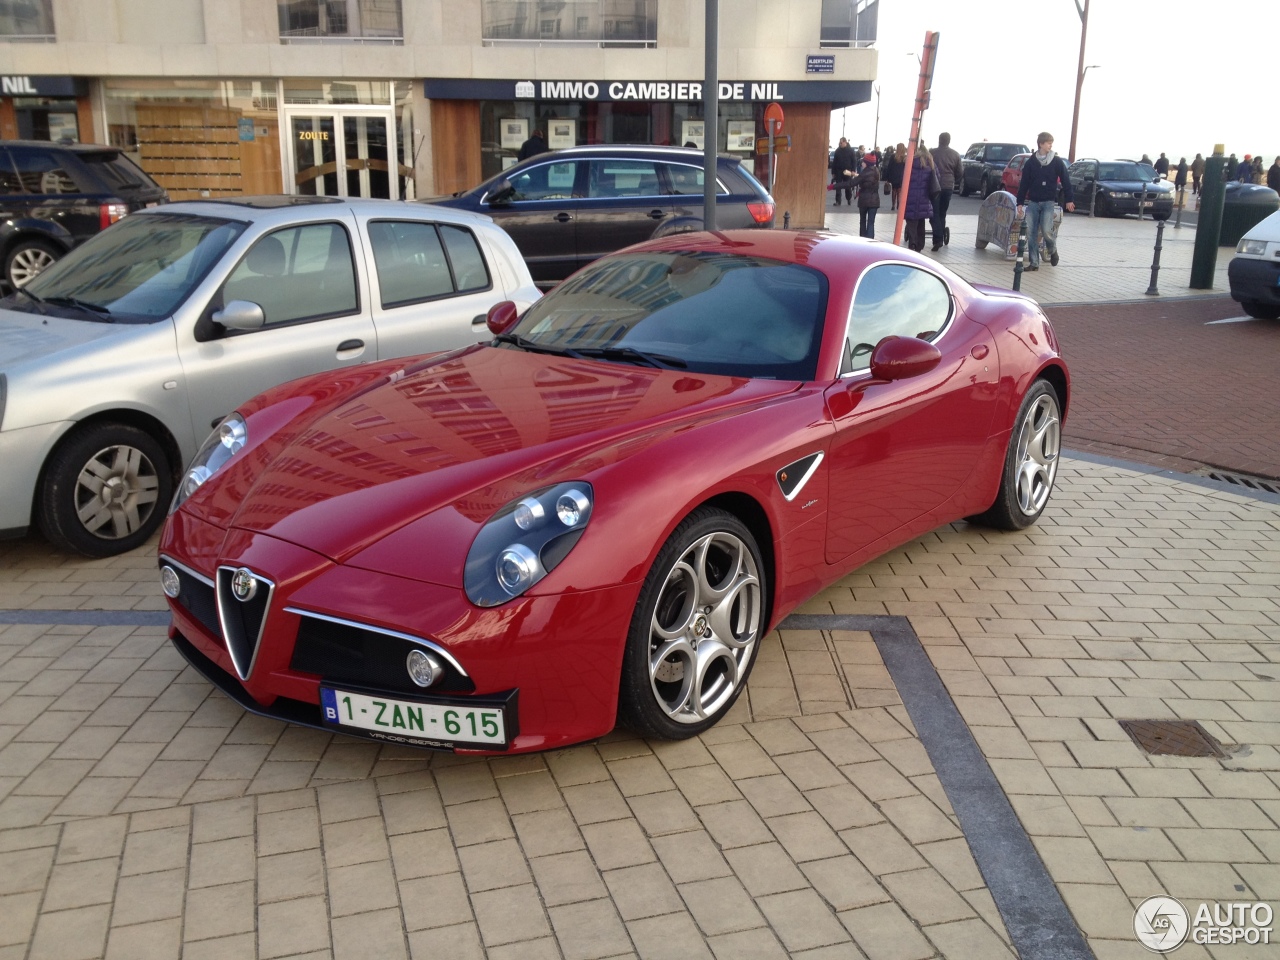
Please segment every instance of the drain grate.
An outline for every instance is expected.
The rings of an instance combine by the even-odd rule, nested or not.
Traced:
[[[1227,754],[1218,741],[1194,721],[1144,720],[1121,720],[1119,722],[1136,744],[1149,755],[1166,755],[1186,757],[1210,757],[1225,758]]]
[[[1280,480],[1232,472],[1214,468],[1205,468],[1194,471],[1195,475],[1203,476],[1207,478],[1256,491],[1280,495]]]

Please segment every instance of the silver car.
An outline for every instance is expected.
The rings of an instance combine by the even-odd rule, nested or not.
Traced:
[[[540,296],[515,245],[488,217],[462,211],[395,202],[280,196],[176,203],[131,215],[75,250],[0,303],[0,535],[18,536],[35,523],[54,545],[93,556],[114,555],[141,545],[162,522],[177,476],[216,423],[248,397],[295,377],[365,362],[449,349],[488,339],[485,317],[492,304],[511,299],[522,310]]]

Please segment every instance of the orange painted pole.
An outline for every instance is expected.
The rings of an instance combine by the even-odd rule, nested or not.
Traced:
[[[925,35],[923,56],[920,61],[921,66],[902,183],[898,207],[893,240],[895,246],[900,244],[904,226],[905,210],[909,189],[911,171],[916,152],[923,114],[929,103],[931,85],[940,33],[935,31],[928,31]]]

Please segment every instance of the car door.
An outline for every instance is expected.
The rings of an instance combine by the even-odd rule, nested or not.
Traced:
[[[942,505],[961,488],[976,464],[989,434],[999,369],[990,331],[958,312],[945,281],[929,271],[902,262],[874,265],[859,278],[849,319],[846,354],[841,380],[828,389],[828,407],[836,428],[831,450],[827,561],[835,563]],[[927,374],[895,381],[876,381],[869,370],[871,351],[883,336],[915,336],[934,343],[942,353],[941,363]]]
[[[535,282],[542,284],[557,282],[573,272],[577,263],[577,215],[582,186],[586,176],[585,161],[549,159],[545,162],[524,167],[509,179],[510,188],[487,198],[482,207],[513,239],[525,260]]]
[[[259,237],[241,258],[192,329],[179,331],[179,354],[186,376],[193,428],[197,437],[205,436],[212,423],[233,411],[238,404],[275,385],[310,374],[379,358],[375,328],[367,305],[368,291],[356,266],[357,236],[354,219],[348,215],[282,227]],[[212,316],[231,301],[247,301],[261,306],[266,322],[257,330],[229,330],[217,323]]]
[[[364,221],[372,264],[370,288],[374,322],[377,332],[380,359],[458,348],[489,337],[485,323],[489,306],[502,297],[494,294],[500,283],[475,234],[464,226],[413,219],[375,218]]]
[[[1072,184],[1072,190],[1078,206],[1085,208],[1091,205],[1097,188],[1098,165],[1094,161],[1078,161],[1069,168],[1068,174]]]
[[[670,195],[664,195],[657,162],[647,159],[621,159],[597,158],[588,161],[588,176],[585,195],[578,209],[577,241],[579,267],[623,247],[649,239],[664,221],[673,215],[674,203]]]

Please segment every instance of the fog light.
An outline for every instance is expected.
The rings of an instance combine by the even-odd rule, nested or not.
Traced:
[[[443,674],[443,666],[434,656],[421,650],[413,649],[406,657],[406,667],[411,680],[420,687],[428,687],[434,684]]]
[[[175,599],[179,596],[181,588],[180,580],[178,574],[171,566],[166,565],[161,567],[160,578],[162,589],[165,595],[170,598]]]

